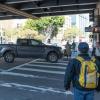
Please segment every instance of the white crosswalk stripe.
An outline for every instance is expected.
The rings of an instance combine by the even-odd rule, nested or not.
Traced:
[[[61,79],[51,78],[46,77],[48,76],[42,76],[34,75],[30,75],[21,73],[11,72],[6,72],[4,71],[0,73],[1,75],[5,75],[16,76],[29,78],[34,78],[45,79],[58,81],[63,81]]]
[[[7,70],[5,71],[11,71],[15,69],[15,68],[19,68],[28,64],[28,63],[32,63],[38,60],[39,59],[34,59],[36,60],[33,60],[27,63],[20,65],[14,67]]]
[[[33,71],[46,73],[47,73],[60,74],[64,74],[64,71],[52,71],[40,69],[37,69],[33,68],[35,69],[31,68],[16,68],[16,69],[28,71]]]
[[[37,63],[37,64],[41,63],[42,64],[48,64],[52,65],[50,64],[55,65],[59,65],[57,64],[61,65],[65,65],[69,62],[65,61],[55,63],[45,62],[41,61],[39,62],[37,61],[32,63]]]
[[[49,74],[62,75],[66,74],[65,73],[65,70],[67,65],[66,61],[67,62],[66,60],[65,63],[61,61],[57,63],[54,63],[46,62],[40,59],[37,59],[29,62],[15,67],[7,70],[6,71],[2,71],[2,73],[0,73],[1,74],[6,75],[10,75],[14,76],[12,75],[16,76],[14,75],[18,76],[29,77],[38,76],[39,73],[45,74],[42,76],[44,77],[44,75]],[[51,78],[55,78],[51,75],[53,77],[48,77]],[[42,77],[40,74],[39,77]],[[36,72],[35,74],[34,76],[34,72]],[[28,73],[23,73],[26,72]],[[17,74],[16,72],[17,70]]]
[[[18,88],[21,89],[33,91],[40,91],[38,92],[42,91],[43,93],[47,92],[51,92],[61,94],[63,94],[70,95],[68,94],[72,95],[74,94],[70,91],[66,91],[54,88],[50,87],[38,87],[34,86],[26,85],[15,83],[5,83],[1,82],[0,85],[1,86],[9,87],[13,87],[13,86]]]
[[[41,68],[45,67],[46,68],[53,68],[62,69],[66,69],[66,67],[53,66],[47,65],[43,65],[37,64],[39,65],[35,64],[27,64],[27,66],[34,66],[32,67],[36,66]],[[66,65],[67,67],[67,64]]]

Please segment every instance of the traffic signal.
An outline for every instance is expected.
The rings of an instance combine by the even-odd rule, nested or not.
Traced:
[[[93,39],[93,35],[89,35],[90,40],[92,37]]]
[[[94,12],[90,13],[89,14],[89,21],[94,21]]]

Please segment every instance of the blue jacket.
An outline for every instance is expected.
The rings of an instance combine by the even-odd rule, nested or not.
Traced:
[[[79,77],[80,70],[81,64],[81,62],[76,59],[72,59],[71,62],[70,60],[66,68],[64,80],[64,84],[65,90],[66,90],[70,89],[71,81],[73,85],[73,87],[74,87],[80,90],[84,90],[86,91],[90,90],[89,91],[94,89],[88,89],[81,87],[78,81]],[[80,56],[86,60],[90,60],[92,58],[87,54],[79,54],[79,56]],[[99,69],[99,73],[100,71],[100,62],[96,60],[96,62],[95,62],[97,65]]]

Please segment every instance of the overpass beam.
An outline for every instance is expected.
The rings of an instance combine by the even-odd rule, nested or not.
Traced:
[[[33,19],[37,18],[37,17],[31,14],[29,14],[23,11],[18,10],[12,7],[10,7],[6,5],[0,3],[0,9],[13,13],[18,15],[23,16],[27,18],[32,18]]]

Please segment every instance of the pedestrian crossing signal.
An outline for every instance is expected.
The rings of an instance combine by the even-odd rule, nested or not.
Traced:
[[[93,33],[100,33],[100,27],[95,27],[92,29]]]
[[[89,21],[94,21],[94,11],[91,13],[89,13]]]

